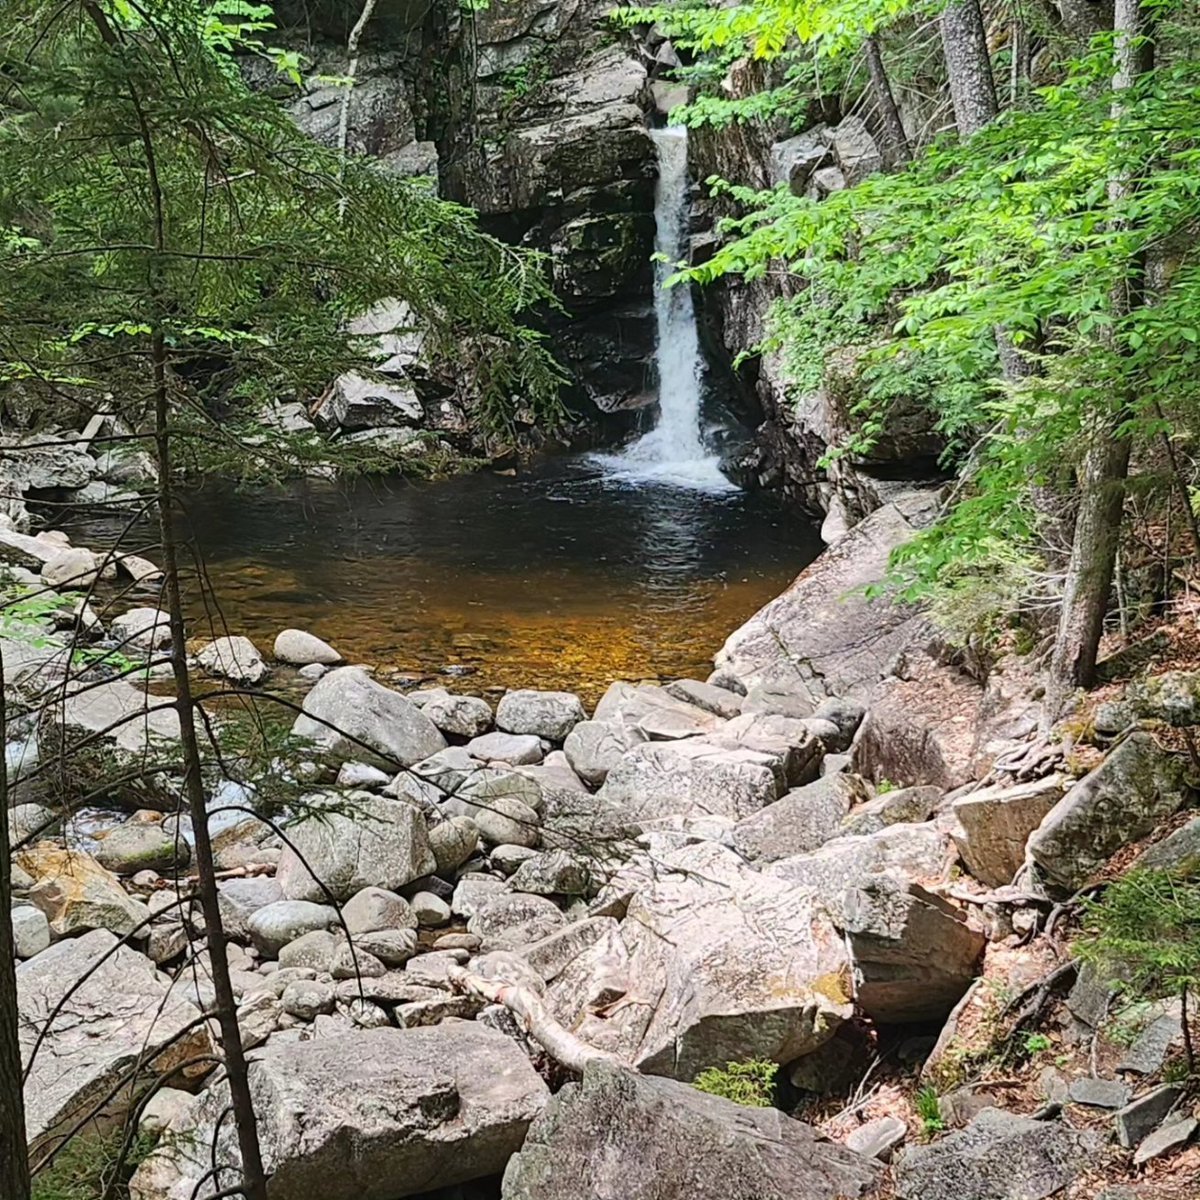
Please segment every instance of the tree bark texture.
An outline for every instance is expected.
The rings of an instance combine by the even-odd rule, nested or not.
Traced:
[[[1114,28],[1115,15],[1113,0],[1059,0],[1058,6],[1062,17],[1062,28],[1071,38],[1081,41],[1087,41],[1097,33]]]
[[[886,145],[886,155],[892,167],[906,165],[911,159],[911,150],[883,61],[877,37],[872,35],[867,37],[864,46],[871,86],[872,95],[884,134]]]
[[[998,102],[988,49],[987,38],[979,0],[955,0],[943,10],[939,22],[944,57],[949,79],[955,119],[960,136],[966,140],[998,115]]]

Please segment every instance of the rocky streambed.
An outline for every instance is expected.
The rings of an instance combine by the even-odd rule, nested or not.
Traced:
[[[853,1087],[890,1037],[917,1038],[930,1070],[953,1059],[960,1024],[1030,926],[1029,888],[1051,900],[1079,888],[1106,859],[1191,803],[1183,765],[1137,725],[1139,711],[1115,704],[1090,773],[1021,780],[994,765],[1029,735],[1032,695],[1014,668],[979,684],[939,654],[920,612],[863,600],[852,588],[929,507],[919,492],[877,510],[727,641],[707,679],[612,683],[594,705],[572,691],[522,686],[485,698],[464,686],[399,689],[303,629],[280,630],[270,642],[235,634],[192,647],[197,674],[219,688],[297,688],[293,751],[254,771],[214,770],[206,782],[216,832],[222,913],[273,1199],[394,1200],[407,1196],[571,1200],[594,1196],[821,1200],[894,1194],[907,1200],[1000,1200],[1068,1193],[1126,1145],[1150,1159],[1192,1133],[1169,1123],[1181,1093],[1111,1078],[1115,1118],[1083,1119],[1066,1099],[1040,1115],[958,1099],[958,1131],[929,1146],[903,1117],[854,1106],[820,1129],[770,1109],[748,1109],[690,1086],[701,1071],[756,1059],[777,1062],[794,1098]],[[109,1120],[127,1115],[163,1138],[131,1182],[135,1200],[185,1200],[230,1186],[238,1163],[225,1086],[211,1059],[213,988],[176,779],[118,796],[129,813],[106,828],[60,833],[61,797],[37,788],[36,749],[92,737],[116,763],[171,749],[174,715],[132,678],[72,682],[60,647],[2,644],[9,687],[38,717],[15,765],[14,861],[20,1016],[30,1140],[36,1160],[100,1104]],[[143,605],[105,623],[125,656],[151,655],[170,641],[162,613]],[[295,798],[266,812],[255,805],[282,779]],[[20,535],[4,534],[7,556],[37,554]],[[1180,1034],[1178,1021],[1156,1034],[1164,1055]]]

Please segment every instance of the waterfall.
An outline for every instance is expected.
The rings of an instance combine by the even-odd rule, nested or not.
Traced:
[[[686,257],[688,204],[687,133],[682,126],[650,131],[656,146],[659,171],[655,197],[656,253],[669,261],[655,263],[656,360],[659,383],[657,425],[619,454],[599,457],[614,475],[634,481],[658,482],[711,491],[735,490],[719,470],[719,459],[705,447],[701,434],[701,356],[690,288],[685,285],[665,288],[665,281],[675,270],[675,263]]]

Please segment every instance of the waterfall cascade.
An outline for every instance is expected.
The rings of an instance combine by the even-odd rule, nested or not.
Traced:
[[[687,134],[682,126],[650,131],[657,148],[659,172],[655,205],[656,231],[655,250],[668,261],[655,261],[656,360],[659,383],[659,414],[655,427],[618,454],[598,456],[613,475],[637,482],[657,482],[712,491],[735,489],[720,471],[718,457],[704,445],[701,430],[701,357],[691,293],[687,286],[663,287],[666,280],[675,270],[674,264],[686,256],[688,199]]]

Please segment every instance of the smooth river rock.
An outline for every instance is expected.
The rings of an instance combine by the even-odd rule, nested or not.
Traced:
[[[563,748],[570,766],[585,783],[599,787],[630,749],[648,740],[648,736],[640,728],[615,720],[589,720],[578,723],[566,737]]]
[[[269,670],[260,652],[250,639],[242,636],[224,636],[216,639],[200,649],[197,655],[198,664],[211,674],[226,678],[234,682],[253,685],[259,683],[269,674]]]
[[[324,754],[341,761],[366,761],[381,767],[410,766],[444,748],[446,744],[444,736],[424,713],[403,696],[374,682],[360,667],[341,667],[323,676],[305,696],[302,715],[293,724],[292,735],[312,741]]]
[[[341,655],[330,645],[312,634],[298,629],[285,629],[277,635],[273,648],[273,657],[280,662],[301,667],[314,665],[333,666],[342,661]]]
[[[500,730],[514,734],[529,734],[555,742],[562,742],[574,726],[587,718],[581,701],[575,693],[521,689],[508,692],[499,701],[496,711],[496,724]]]

